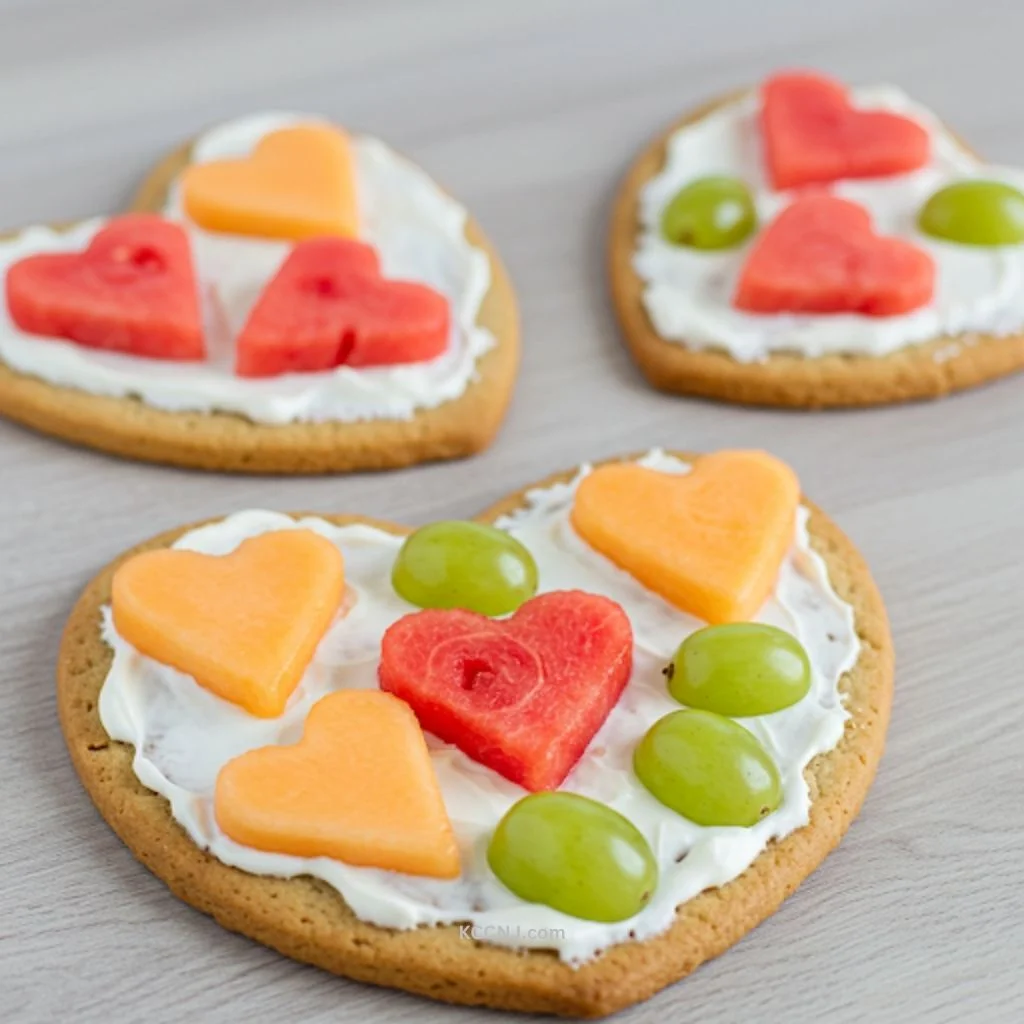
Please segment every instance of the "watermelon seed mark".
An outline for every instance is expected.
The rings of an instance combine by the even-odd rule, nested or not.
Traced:
[[[306,290],[322,298],[336,298],[340,297],[342,293],[338,282],[335,278],[325,274],[311,277],[304,282]]]
[[[464,661],[461,667],[461,678],[460,685],[463,690],[472,691],[487,685],[495,680],[496,674],[491,666],[481,658],[469,658]]]
[[[154,274],[163,272],[166,268],[163,256],[156,248],[148,245],[132,246],[124,245],[113,249],[112,258],[114,262],[129,265],[144,273]]]
[[[338,347],[335,356],[333,365],[338,366],[345,365],[350,357],[356,341],[356,335],[354,329],[350,328],[345,328],[342,333],[338,343]]]

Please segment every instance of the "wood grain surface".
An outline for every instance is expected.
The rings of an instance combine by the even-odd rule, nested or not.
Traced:
[[[691,3],[645,0],[361,0],[163,0],[0,0],[0,227],[114,210],[163,151],[208,122],[261,107],[314,109],[393,141],[467,202],[504,255],[519,289],[524,321],[524,370],[511,415],[495,448],[472,461],[381,475],[317,479],[229,478],[118,461],[0,424],[0,1020],[22,1022],[330,1021],[458,1022],[490,1017],[351,984],[284,960],[180,904],[122,847],[85,798],[69,764],[54,715],[53,666],[59,631],[79,590],[100,566],[135,541],[182,522],[252,506],[351,511],[414,523],[475,512],[525,482],[582,460],[656,444],[699,449],[745,444],[769,447],[796,466],[807,489],[861,546],[888,601],[898,650],[896,699],[888,751],[862,817],[839,849],[775,917],[693,978],[621,1016],[623,1022],[1007,1022],[1024,1020],[1024,759],[1021,652],[1024,635],[1024,376],[935,403],[853,413],[806,414],[739,409],[657,394],[646,387],[617,340],[602,281],[607,204],[632,153],[680,111],[781,65],[814,65],[856,82],[895,81],[940,112],[970,143],[997,162],[1024,164],[1024,92],[1018,84],[1024,6],[996,0],[792,0]]]

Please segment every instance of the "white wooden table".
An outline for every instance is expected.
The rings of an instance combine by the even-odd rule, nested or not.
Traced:
[[[415,522],[472,513],[514,487],[577,461],[657,444],[703,449],[729,445],[766,445],[795,465],[808,489],[862,545],[889,603],[898,649],[897,696],[888,752],[864,813],[840,849],[778,914],[726,956],[621,1020],[989,1022],[1024,1020],[1024,726],[1021,642],[1024,637],[1024,377],[935,404],[847,414],[807,415],[745,410],[658,395],[647,389],[617,342],[601,279],[606,208],[617,178],[637,147],[683,108],[781,65],[814,65],[855,81],[897,80],[996,160],[1024,163],[1024,96],[1019,73],[1024,6],[996,0],[784,0],[702,4],[620,0],[247,1],[0,0],[0,226],[116,209],[163,150],[212,120],[267,106],[319,110],[407,150],[472,207],[507,259],[521,295],[527,349],[517,400],[498,445],[478,460],[387,475],[316,479],[228,478],[121,462],[0,424],[0,1018],[14,1022],[331,1021],[396,1020],[450,1022],[479,1016],[329,977],[232,935],[178,901],[130,856],[94,811],[69,766],[55,716],[52,673],[60,628],[80,588],[96,569],[126,546],[169,525],[249,506],[354,511]]]

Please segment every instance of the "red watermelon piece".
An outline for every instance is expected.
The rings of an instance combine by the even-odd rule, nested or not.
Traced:
[[[450,314],[447,298],[424,284],[383,279],[377,255],[372,246],[349,239],[326,236],[298,243],[262,294],[244,326],[237,343],[236,372],[244,377],[267,377],[285,373],[326,371],[342,365],[364,367],[425,361],[441,355],[448,345]]]
[[[495,620],[469,611],[432,609],[409,615],[392,625],[384,634],[379,669],[380,687],[408,702],[425,730],[454,745],[475,760],[531,791],[554,789],[564,780],[616,703],[631,675],[633,646],[631,625],[621,606],[604,597],[574,590],[544,594],[528,601],[508,620]]]
[[[887,111],[853,109],[845,86],[825,76],[806,72],[784,72],[767,79],[762,87],[761,126],[765,158],[771,182],[776,189],[788,189],[806,185],[828,183],[843,178],[879,177],[907,172],[923,166],[929,160],[930,144],[926,129],[909,118]]]
[[[826,194],[813,194],[797,199],[771,223],[756,242],[742,270],[733,303],[737,308],[754,313],[858,313],[875,316],[889,316],[908,312],[929,302],[934,292],[935,266],[929,254],[908,241],[875,235],[868,212],[856,203]]]
[[[197,284],[187,235],[179,225],[152,214],[128,214],[110,219],[82,252],[41,253],[24,258],[9,266],[5,280],[7,306],[11,319],[21,330],[34,334],[70,340],[84,346],[151,358],[171,360],[202,360],[205,353]]]

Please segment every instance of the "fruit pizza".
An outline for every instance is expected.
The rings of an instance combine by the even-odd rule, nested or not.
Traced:
[[[892,654],[885,611],[866,567],[836,525],[803,497],[792,469],[763,451],[725,451],[703,456],[656,451],[558,475],[511,496],[475,520],[437,522],[414,530],[361,518],[247,511],[165,534],[126,554],[89,584],[68,624],[59,660],[57,701],[74,766],[101,813],[137,856],[186,901],[279,951],[350,977],[454,1002],[586,1016],[602,1015],[645,998],[725,949],[775,909],[836,844],[861,806],[882,750],[892,689]]]
[[[30,227],[0,242],[6,311],[0,319],[0,412],[51,433],[134,457],[212,468],[280,472],[329,471],[383,467],[468,454],[487,445],[501,423],[519,360],[517,316],[511,288],[498,257],[464,209],[417,167],[379,141],[314,118],[274,114],[249,116],[211,129],[161,164],[145,183],[133,212],[58,228]]]
[[[610,239],[610,280],[616,310],[630,351],[652,383],[661,388],[739,402],[800,407],[855,406],[937,396],[1007,374],[1024,365],[1024,172],[987,165],[927,111],[894,87],[849,88],[818,73],[782,72],[767,78],[757,89],[717,101],[687,116],[640,156],[623,183],[613,214]]]

